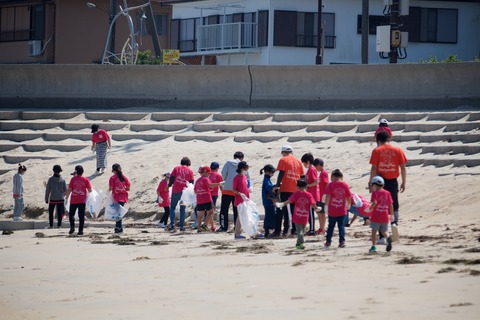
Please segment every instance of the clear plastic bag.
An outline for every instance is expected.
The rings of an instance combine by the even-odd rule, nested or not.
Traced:
[[[105,220],[109,220],[118,221],[122,219],[128,211],[129,210],[125,208],[118,203],[114,201],[112,194],[109,191],[106,196],[105,216]]]
[[[88,211],[91,215],[93,219],[97,218],[99,213],[103,206],[103,192],[101,189],[97,191],[95,189],[87,195],[86,206]]]
[[[196,204],[196,196],[194,190],[194,184],[188,183],[187,182],[187,187],[182,191],[182,195],[180,199],[180,205],[185,206],[193,206],[193,208]]]
[[[260,218],[259,215],[259,211],[255,203],[251,200],[245,197],[243,202],[237,206],[238,214],[243,231],[247,234],[252,237],[256,236],[258,233],[258,227]]]

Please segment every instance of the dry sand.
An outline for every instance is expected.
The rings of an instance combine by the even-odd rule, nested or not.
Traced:
[[[129,208],[137,220],[127,219],[125,233],[118,239],[113,237],[113,228],[89,227],[82,238],[68,236],[67,223],[63,229],[15,231],[12,235],[0,235],[0,319],[78,319],[82,318],[107,319],[219,319],[264,318],[285,319],[313,317],[328,319],[480,319],[480,224],[478,220],[480,181],[479,168],[418,166],[408,167],[407,189],[400,197],[400,243],[394,243],[393,251],[387,254],[381,245],[377,255],[368,254],[370,229],[357,222],[347,230],[347,248],[339,249],[336,235],[331,249],[323,249],[324,236],[307,237],[306,250],[295,250],[295,238],[272,240],[233,240],[233,234],[170,233],[154,226],[156,208],[155,191],[161,173],[171,170],[183,156],[191,157],[193,169],[213,161],[224,163],[238,150],[243,151],[251,167],[254,189],[252,199],[260,205],[261,167],[268,163],[276,165],[280,156],[280,147],[287,141],[286,137],[275,142],[267,143],[255,142],[237,143],[231,138],[213,143],[201,141],[178,142],[171,138],[156,142],[133,141],[115,142],[108,156],[109,164],[119,162],[132,183]],[[346,142],[339,143],[332,139],[315,143],[304,141],[291,143],[297,157],[308,151],[325,160],[327,171],[339,168],[345,172],[345,180],[355,192],[367,195],[366,187],[370,168],[368,161],[373,145],[368,143]],[[47,180],[55,163],[61,164],[66,178],[76,164],[84,165],[87,177],[95,170],[94,156],[88,147],[55,160],[30,160],[26,162],[28,170],[24,178],[26,206],[44,208],[42,181]],[[11,172],[0,176],[1,205],[4,210],[2,220],[11,216]],[[94,188],[106,190],[109,173],[91,179]],[[407,158],[419,155],[407,150]],[[405,149],[408,143],[396,143]],[[37,219],[47,220],[44,214]]]

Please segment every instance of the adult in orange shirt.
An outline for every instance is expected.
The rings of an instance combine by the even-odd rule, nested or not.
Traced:
[[[292,194],[297,191],[297,182],[304,174],[302,162],[293,156],[293,150],[291,146],[286,145],[281,148],[281,152],[282,158],[278,161],[277,170],[279,172],[276,185],[276,189],[280,189],[280,198],[282,202],[287,201]],[[291,217],[291,213],[293,213],[294,208],[294,203],[284,206],[281,210],[277,210],[275,230],[270,237],[279,237],[282,226],[282,218],[284,222],[283,236],[287,234],[290,227],[292,230],[292,234],[296,234],[295,225],[290,225]]]
[[[370,160],[371,167],[370,180],[371,182],[374,176],[381,176],[385,182],[384,189],[390,192],[393,201],[394,211],[394,221],[391,223],[398,225],[399,215],[399,211],[398,192],[404,192],[406,185],[406,167],[407,159],[402,149],[398,147],[390,145],[389,141],[390,135],[385,131],[380,131],[376,136],[378,146],[372,152]],[[397,178],[401,175],[401,184],[399,189]],[[370,181],[369,184],[370,192],[372,192],[372,187]]]

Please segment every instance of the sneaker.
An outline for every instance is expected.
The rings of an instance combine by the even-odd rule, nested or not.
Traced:
[[[268,238],[271,239],[276,239],[280,238],[280,235],[277,233],[271,233],[273,234],[269,234]]]
[[[18,222],[20,222],[24,220],[20,217],[15,217],[14,216],[13,221]]]
[[[48,226],[46,227],[44,228],[46,229],[53,229],[53,226]]]
[[[376,243],[377,244],[383,245],[387,244],[387,242],[385,238],[381,238],[383,239],[378,239]]]
[[[168,226],[168,231],[174,231],[175,229],[175,227],[171,226],[169,228]]]
[[[70,235],[74,233],[76,231],[74,229],[70,229],[68,233]]]
[[[316,232],[312,230],[308,232],[307,231],[306,236],[315,236],[316,234]]]
[[[345,248],[346,246],[345,242],[340,242],[338,247],[341,248]]]
[[[376,253],[377,251],[376,252],[376,247],[372,245],[369,251],[369,253]]]
[[[77,236],[82,236],[85,234],[83,232],[79,232],[78,231]]]
[[[207,227],[205,224],[202,224],[200,228],[198,229],[201,229],[205,231],[209,231],[208,225]]]
[[[220,226],[217,230],[216,228],[216,232],[227,232],[227,230],[221,227]]]
[[[327,231],[323,229],[322,229],[318,229],[316,232],[317,235],[323,234]]]
[[[331,242],[325,242],[324,245],[325,248],[329,248],[331,246]]]
[[[183,228],[178,229],[181,231],[185,231],[185,230],[184,226]]]
[[[164,223],[160,222],[159,223],[159,227],[161,228],[165,228],[166,226]]]
[[[347,223],[343,226],[348,227],[352,226],[351,225],[350,223]]]
[[[237,240],[242,239],[246,239],[246,237],[241,235],[237,236],[235,236],[234,239]]]
[[[392,250],[392,238],[390,235],[387,239],[387,242],[386,251],[389,252]]]
[[[305,247],[304,244],[298,244],[300,245],[296,245],[296,249],[302,250],[306,248]]]
[[[211,231],[213,232],[217,232],[216,231],[215,227],[211,227]]]

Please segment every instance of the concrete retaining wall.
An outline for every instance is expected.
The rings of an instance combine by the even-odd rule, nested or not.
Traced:
[[[0,65],[0,108],[109,108],[128,107],[189,108],[200,110],[207,108],[245,107],[256,108],[286,108],[299,107],[316,109],[329,108],[385,107],[389,108],[444,107],[448,108],[466,105],[476,108],[480,107],[480,63],[450,63],[446,64],[354,65],[296,66],[115,66],[89,65]]]

